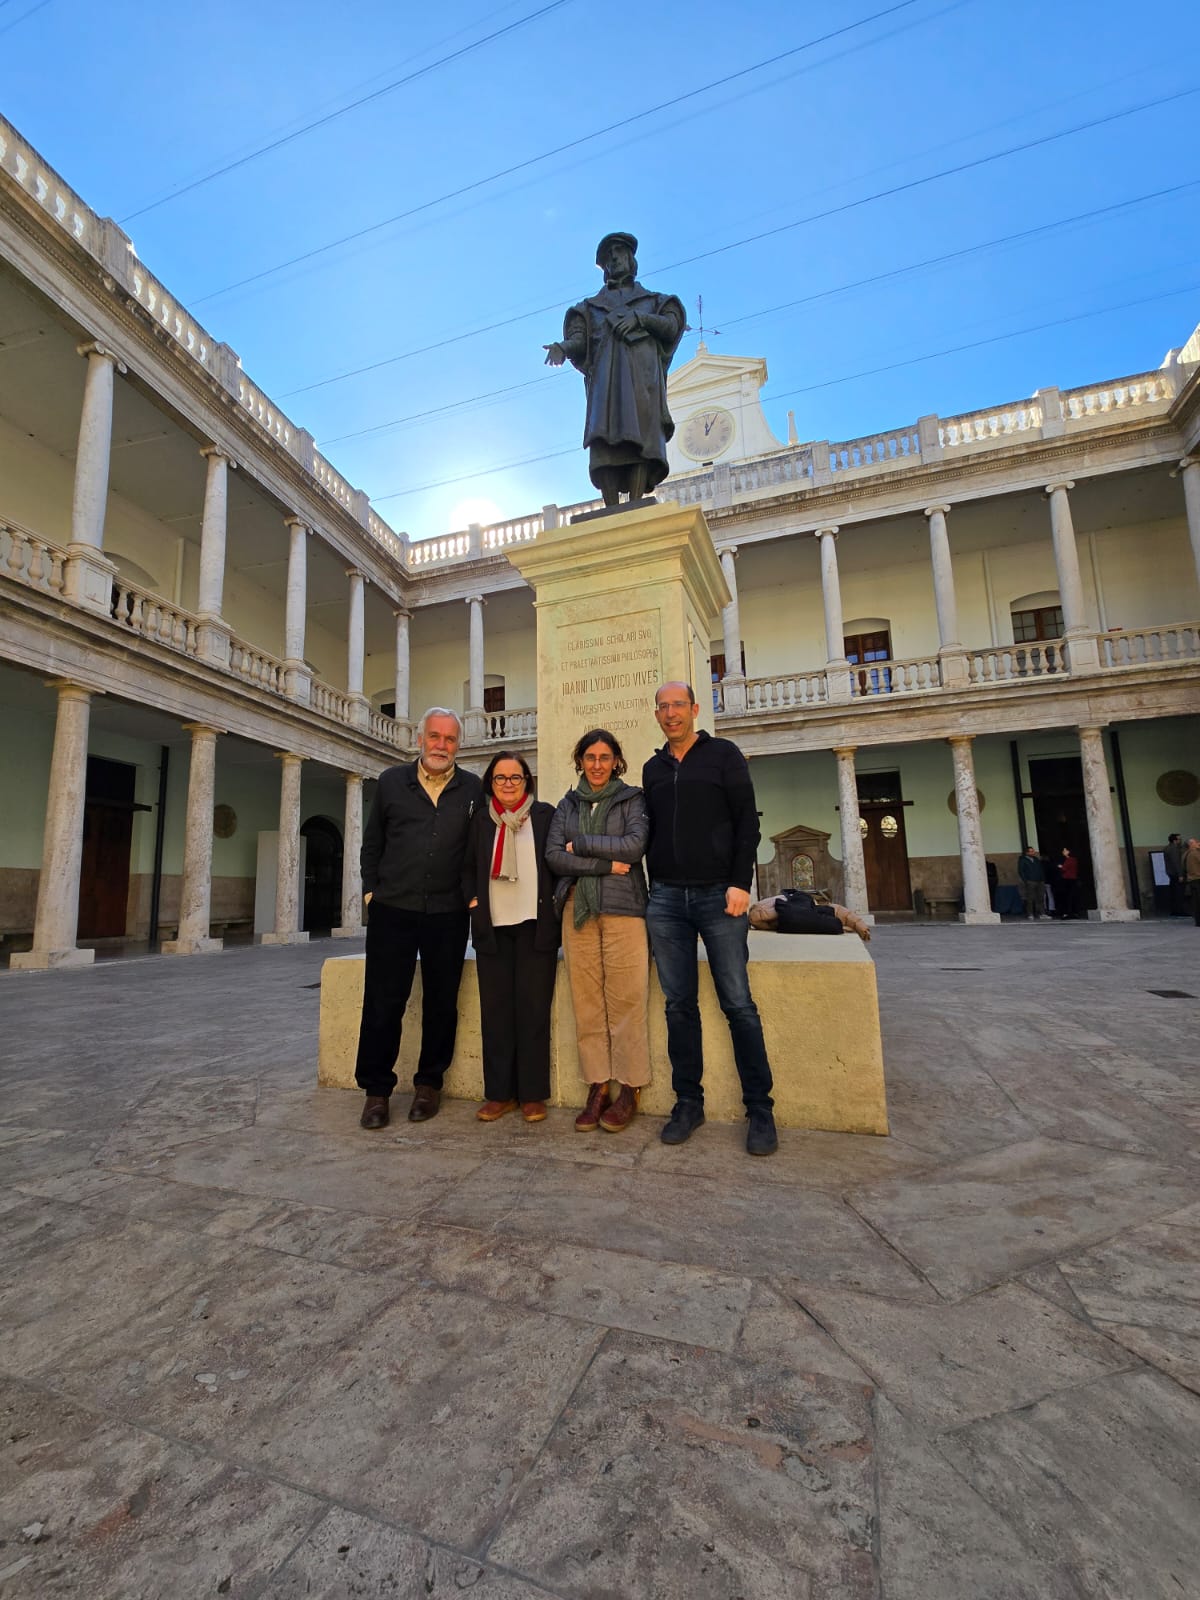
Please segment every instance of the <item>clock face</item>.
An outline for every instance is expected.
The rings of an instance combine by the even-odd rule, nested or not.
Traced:
[[[729,412],[719,408],[707,408],[695,413],[687,419],[682,428],[679,441],[682,449],[688,456],[697,461],[715,461],[733,442],[735,431],[734,419]]]

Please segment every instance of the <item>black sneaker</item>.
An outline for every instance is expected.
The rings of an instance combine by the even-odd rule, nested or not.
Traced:
[[[747,1152],[752,1155],[764,1156],[775,1153],[778,1147],[778,1138],[772,1111],[767,1108],[754,1107],[748,1111],[748,1128],[746,1142]]]
[[[661,1139],[664,1144],[677,1145],[685,1143],[691,1135],[705,1120],[703,1104],[693,1100],[678,1100],[675,1105],[668,1121],[662,1130]]]

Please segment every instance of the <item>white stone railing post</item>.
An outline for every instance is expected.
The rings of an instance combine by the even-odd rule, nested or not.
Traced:
[[[738,551],[736,546],[726,546],[718,554],[731,598],[729,604],[722,610],[723,641],[725,658],[725,669],[722,679],[722,702],[725,713],[735,715],[743,714],[746,709],[746,681],[742,666],[742,640],[735,564]]]
[[[983,843],[979,804],[973,765],[973,735],[955,735],[947,739],[952,751],[961,865],[963,877],[964,911],[958,915],[961,922],[974,925],[1000,923],[1000,915],[992,911]]]
[[[64,568],[64,598],[107,615],[111,606],[111,585],[117,569],[102,553],[109,479],[115,371],[126,372],[126,367],[110,349],[92,341],[78,345],[78,354],[88,359],[76,454],[72,509],[71,539]]]
[[[412,739],[411,720],[411,692],[410,635],[411,614],[404,608],[393,611],[396,632],[395,661],[394,718],[405,730],[404,736],[407,741]]]
[[[363,916],[361,862],[363,823],[362,775],[354,772],[345,772],[345,806],[343,840],[342,905],[341,925],[331,930],[334,938],[358,937],[363,931]]]
[[[287,517],[284,522],[289,531],[289,549],[285,606],[284,693],[307,705],[311,700],[312,675],[304,660],[306,621],[307,565],[307,539],[311,531],[306,523],[296,517]]]
[[[94,950],[76,948],[85,799],[85,780],[92,690],[70,681],[54,681],[48,686],[59,691],[44,829],[41,870],[39,878],[32,951],[14,954],[10,959],[12,969],[30,970],[89,965],[94,961]]]
[[[191,743],[186,811],[184,855],[179,919],[176,939],[162,944],[162,954],[187,955],[220,951],[223,947],[222,939],[210,937],[211,909],[211,876],[213,845],[213,806],[215,787],[215,759],[218,730],[203,724],[185,724],[183,728],[191,734]]]
[[[469,611],[468,694],[464,728],[464,742],[469,745],[481,744],[485,737],[484,694],[485,687],[483,613],[485,601],[482,595],[474,594],[465,598]]]
[[[935,604],[939,636],[939,665],[943,687],[955,687],[967,684],[969,672],[966,654],[958,634],[957,608],[953,568],[946,521],[950,508],[949,504],[938,504],[926,508],[924,513],[929,522],[931,561],[933,573]]]
[[[834,747],[837,769],[843,874],[843,895],[846,906],[871,925],[875,920],[869,911],[869,905],[855,767],[855,746]]]
[[[1098,667],[1098,646],[1087,624],[1079,559],[1068,491],[1075,486],[1071,479],[1047,485],[1045,491],[1049,499],[1054,555],[1064,622],[1064,642],[1069,671],[1074,675],[1095,672]]]
[[[1129,907],[1121,866],[1102,730],[1101,726],[1081,726],[1078,730],[1086,812],[1097,904],[1097,909],[1088,913],[1090,918],[1102,921],[1134,921],[1140,919],[1140,913]]]
[[[825,668],[828,698],[831,703],[847,703],[851,697],[851,676],[849,663],[845,655],[843,616],[836,549],[837,525],[827,525],[814,530],[819,543],[822,592],[827,660]]]
[[[299,931],[300,909],[300,837],[302,757],[291,752],[276,752],[281,765],[280,810],[278,838],[275,927],[273,931],[262,936],[263,945],[287,945],[308,942],[309,933]]]
[[[365,729],[369,723],[369,703],[363,692],[365,652],[365,576],[360,570],[352,568],[346,574],[350,584],[347,653],[347,687],[350,700],[352,725]]]
[[[207,462],[199,561],[197,651],[199,658],[217,666],[228,667],[230,649],[230,630],[222,619],[223,591],[227,538],[227,496],[228,470],[236,465],[218,446],[206,446],[200,452]]]

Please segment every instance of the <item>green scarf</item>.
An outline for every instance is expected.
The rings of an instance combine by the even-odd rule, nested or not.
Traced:
[[[585,776],[581,775],[574,793],[579,801],[579,829],[582,834],[604,834],[611,806],[624,787],[623,781],[615,777],[610,779],[604,787],[598,790],[593,789]],[[600,876],[581,875],[576,881],[573,903],[575,929],[581,928],[591,916],[600,914]]]

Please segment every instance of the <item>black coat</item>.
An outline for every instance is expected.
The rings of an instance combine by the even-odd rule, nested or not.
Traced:
[[[472,942],[477,953],[494,954],[498,948],[491,920],[489,888],[497,825],[490,814],[490,805],[485,801],[476,811],[470,823],[463,867],[462,891],[467,903],[476,898],[478,903],[471,911]],[[533,830],[538,873],[535,948],[545,952],[557,951],[561,941],[560,919],[554,900],[554,877],[546,860],[546,847],[554,809],[547,803],[535,800],[530,813],[530,822]]]
[[[436,807],[418,779],[416,761],[387,768],[381,775],[364,834],[360,860],[364,893],[370,892],[375,900],[399,910],[432,913],[462,911],[461,880],[469,820],[481,803],[482,787],[479,777],[459,766],[441,791]]]

